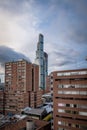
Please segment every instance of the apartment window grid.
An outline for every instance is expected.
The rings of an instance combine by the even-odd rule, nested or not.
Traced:
[[[70,129],[80,130],[86,130],[87,128],[87,101],[87,68],[86,70],[72,71],[62,72],[64,71],[58,72],[53,72],[53,80],[54,80],[53,84],[53,88],[54,106],[53,104],[54,110],[54,129],[59,130],[66,130]],[[62,77],[65,76],[67,77]],[[55,122],[58,121],[57,123]]]
[[[73,71],[75,72],[59,72],[58,71],[57,76],[69,76],[72,75],[70,76],[75,75],[86,75],[87,73],[87,71],[75,71],[77,72]]]

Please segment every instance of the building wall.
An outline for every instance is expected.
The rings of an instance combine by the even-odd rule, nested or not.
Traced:
[[[6,110],[7,112],[11,112],[15,113],[20,111],[22,109],[28,106],[35,107],[34,98],[35,100],[34,91],[38,92],[37,91],[39,90],[39,66],[28,62],[25,60],[19,60],[21,61],[14,62],[10,62],[6,63],[5,68],[5,80],[6,96],[6,106],[5,104]],[[30,96],[29,93],[29,92],[31,92]],[[36,100],[39,101],[39,100],[40,99]],[[38,98],[38,93],[37,96]]]
[[[5,112],[5,94],[4,90],[0,90],[0,112],[4,114]]]
[[[87,69],[78,69],[80,70],[75,70],[61,71],[57,71],[52,73],[53,76],[51,77],[53,81],[52,83],[53,85],[53,108],[54,130],[64,130],[68,129],[75,130],[86,130],[87,128]]]
[[[46,76],[46,86],[45,93],[47,93],[51,92],[50,81],[50,76]]]
[[[6,98],[5,111],[6,114],[12,112],[10,113],[15,113],[13,114],[20,112],[21,112],[22,109],[28,106],[29,106],[29,99],[28,101],[29,97],[28,93],[20,93],[19,91],[19,93],[12,91],[11,92],[7,93],[9,92],[6,92]]]
[[[27,91],[32,91],[32,84],[33,84],[32,80],[33,82],[32,77],[32,63],[27,63],[26,66],[26,80],[25,78],[26,82]]]
[[[39,66],[34,64],[32,66],[32,84],[33,82],[32,89],[33,87],[32,91],[38,91],[39,89]]]
[[[39,89],[38,91],[30,91],[29,94],[29,107],[36,108],[42,105],[42,99],[41,101],[42,93]]]
[[[27,129],[26,126],[26,122],[28,121],[29,123],[29,120],[33,122],[31,123],[34,123],[35,129],[36,130],[51,130],[51,126],[50,123],[42,120],[39,120],[35,119],[37,120],[34,119],[30,120],[32,119],[30,118],[26,118],[19,121],[14,122],[16,123],[7,123],[7,124],[2,126],[0,129],[1,130],[20,130]]]
[[[36,107],[38,107],[42,105],[42,92],[40,90],[36,92]]]

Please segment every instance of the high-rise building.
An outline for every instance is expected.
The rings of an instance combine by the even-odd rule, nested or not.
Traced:
[[[46,86],[46,77],[48,74],[48,56],[46,52],[44,52],[44,38],[42,34],[39,34],[39,38],[37,46],[36,55],[35,63],[38,65],[39,65],[39,88],[43,90],[45,90]]]
[[[77,70],[72,70],[60,71],[56,71],[51,73],[51,86],[53,90],[53,120],[54,130],[87,130],[87,69],[79,69]]]
[[[47,89],[47,84],[46,84],[48,73],[48,55],[45,51],[44,54],[44,78],[43,76],[44,86],[45,86],[44,89],[45,90]],[[45,91],[44,91],[44,92],[45,92]]]
[[[51,92],[50,81],[50,75],[46,76],[46,88],[45,93],[47,93]]]
[[[48,76],[48,55],[45,51],[44,53],[44,67],[45,75]]]
[[[28,62],[25,60],[18,60],[20,61],[10,62],[6,63],[5,66],[5,81],[6,97],[6,104],[5,108],[7,112],[11,112],[14,113],[18,112],[22,109],[29,106],[32,107],[36,107],[41,104],[39,104],[37,106],[38,98],[37,98],[34,103],[35,96],[34,96],[31,101],[30,99],[32,91],[34,95],[38,93],[39,89],[39,66]],[[40,95],[39,102],[40,103],[41,95],[39,94]],[[32,106],[29,104],[33,104]]]
[[[6,114],[5,113],[5,94],[4,90],[0,89],[0,113]]]
[[[4,90],[5,86],[4,81],[5,74],[4,73],[0,73],[0,113],[3,113],[4,115],[5,109],[5,94]]]
[[[5,74],[4,73],[0,73],[0,83],[4,83],[5,81]]]

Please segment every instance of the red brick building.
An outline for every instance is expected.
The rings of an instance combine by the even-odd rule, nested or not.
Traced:
[[[38,91],[30,91],[29,94],[29,107],[35,108],[41,106],[42,102],[41,97],[42,97],[42,93],[39,89]]]
[[[0,90],[0,113],[3,113],[4,115],[5,111],[5,94],[4,90]]]
[[[0,126],[0,130],[51,130],[51,124],[48,122],[42,120],[38,120],[27,118],[11,123],[8,123],[4,125],[1,127]],[[28,122],[32,123],[33,127],[30,127],[31,125],[32,124],[28,125],[28,129],[27,126],[27,122]]]
[[[48,76],[46,76],[46,86],[45,93],[49,93],[51,91],[50,84],[50,75]]]
[[[33,107],[38,107],[36,106],[41,105],[41,94],[39,94],[40,92],[38,92],[39,88],[39,66],[28,62],[25,60],[19,60],[21,61],[13,62],[9,62],[5,64],[5,80],[6,96],[6,103],[5,108],[6,112],[11,112],[15,113],[20,112],[20,110],[28,106]],[[34,93],[38,96],[38,95],[40,96],[39,100],[37,97],[36,102],[34,102],[35,96]],[[31,96],[30,95],[34,96],[32,99],[33,100],[30,100]],[[33,95],[31,94],[32,92],[33,94]]]
[[[51,73],[51,84],[53,87],[53,120],[54,130],[87,130],[87,69],[79,69],[77,70],[72,70],[60,71],[56,71]]]

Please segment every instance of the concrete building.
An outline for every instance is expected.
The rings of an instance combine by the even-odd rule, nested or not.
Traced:
[[[36,55],[35,64],[39,65],[39,89],[45,90],[46,86],[46,77],[48,74],[48,56],[46,52],[44,52],[44,38],[42,34],[39,34],[39,38],[37,46]]]
[[[41,94],[38,94],[41,92],[38,92],[39,88],[39,66],[28,62],[25,60],[21,60],[19,61],[13,62],[9,62],[5,64],[5,83],[6,99],[6,103],[5,108],[6,112],[10,112],[15,113],[20,112],[20,110],[24,108],[29,106],[32,107],[36,107],[41,104],[40,98],[41,100]],[[34,98],[30,99],[32,94],[33,92]],[[36,101],[35,98],[35,94],[37,94],[37,97],[39,96],[39,98],[36,98]]]
[[[34,119],[38,119],[42,120],[43,118],[47,116],[47,112],[46,109],[42,108],[35,108],[34,110],[34,108],[28,111],[23,112],[27,115],[29,115],[29,117]]]
[[[80,69],[76,70],[72,70],[60,71],[56,71],[51,73],[51,87],[53,87],[53,117],[54,121],[53,122],[54,126],[54,130],[87,130],[87,69]]]

